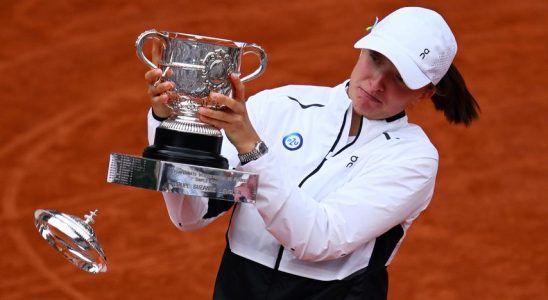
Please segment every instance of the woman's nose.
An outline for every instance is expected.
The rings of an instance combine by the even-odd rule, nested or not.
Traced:
[[[373,91],[383,92],[385,87],[384,86],[385,76],[381,71],[377,70],[371,77],[369,81],[370,87]]]

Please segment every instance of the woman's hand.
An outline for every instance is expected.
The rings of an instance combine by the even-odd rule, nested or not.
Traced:
[[[176,95],[169,91],[176,85],[172,82],[168,81],[161,82],[162,77],[166,78],[173,74],[172,70],[167,70],[166,74],[163,74],[161,69],[158,68],[149,70],[145,74],[145,80],[148,86],[148,93],[153,111],[155,115],[162,118],[166,118],[171,115],[172,111],[167,105],[169,100],[173,100]],[[160,43],[158,40],[154,40],[152,46],[152,62],[157,65],[160,60],[161,54]]]
[[[209,102],[225,107],[220,110],[216,110],[204,107],[200,107],[198,113],[200,121],[224,130],[226,135],[230,141],[236,148],[239,154],[246,153],[252,151],[260,138],[252,125],[247,113],[245,94],[245,89],[243,84],[237,75],[231,73],[230,78],[233,89],[233,98],[217,93],[210,93]]]

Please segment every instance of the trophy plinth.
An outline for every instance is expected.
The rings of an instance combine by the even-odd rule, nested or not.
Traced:
[[[166,120],[156,129],[154,144],[146,148],[143,153],[143,157],[160,160],[223,169],[228,169],[228,160],[220,155],[222,143],[222,135],[213,131],[214,134],[209,133],[207,128],[197,128],[197,130],[187,130],[177,127],[192,127],[185,123]]]

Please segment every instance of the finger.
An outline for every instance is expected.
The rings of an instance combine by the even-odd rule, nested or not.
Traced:
[[[237,74],[233,73],[231,73],[229,78],[231,83],[233,87],[234,97],[234,99],[245,102],[245,87],[244,85]]]
[[[152,97],[151,98],[151,106],[155,114],[156,115],[160,117],[166,118],[170,116],[172,114],[172,110],[168,104],[172,99],[170,93],[168,92],[169,93],[165,93]]]
[[[164,94],[161,94],[151,97],[151,102],[152,106],[158,107],[163,105],[167,104],[169,99],[169,95],[166,93],[162,93]]]
[[[147,83],[152,84],[158,80],[161,76],[162,74],[162,70],[158,68],[154,68],[156,69],[152,69],[146,72],[144,77]]]
[[[198,117],[200,121],[220,129],[225,127],[228,123],[224,120],[211,117],[211,113],[214,112],[213,110],[201,107],[199,110]]]
[[[218,93],[212,92],[209,97],[211,102],[214,104],[224,106],[226,107],[235,113],[240,113],[244,111],[245,107],[244,102],[238,101],[225,95]]]
[[[167,81],[169,82],[164,82],[156,84],[149,85],[148,90],[148,92],[149,96],[154,97],[161,94],[169,92],[174,87],[174,83]]]
[[[239,115],[225,111],[221,110],[217,110],[205,107],[200,107],[198,110],[198,115],[206,117],[209,120],[214,120],[216,121],[218,126],[221,126],[218,128],[223,128],[227,125],[231,123],[237,123],[239,116]]]

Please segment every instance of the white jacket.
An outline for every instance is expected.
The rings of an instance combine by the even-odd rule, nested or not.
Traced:
[[[278,262],[280,271],[320,280],[342,279],[368,266],[377,237],[397,226],[406,231],[414,219],[426,208],[432,197],[438,162],[437,151],[419,127],[408,123],[406,115],[392,121],[363,119],[360,133],[353,142],[348,142],[351,116],[351,102],[346,93],[345,82],[333,88],[310,86],[288,86],[261,92],[250,98],[247,103],[248,112],[255,129],[269,148],[269,153],[241,167],[234,147],[224,138],[222,153],[236,169],[260,174],[256,205],[242,204],[236,206],[228,233],[231,252],[272,268]],[[201,218],[207,211],[207,199],[163,193],[171,220],[182,230],[193,230],[204,226],[214,220]],[[155,127],[160,123],[149,116],[149,142],[153,141]],[[390,256],[382,263],[388,266],[401,241],[398,236]],[[282,257],[278,255],[281,244],[284,248]]]

